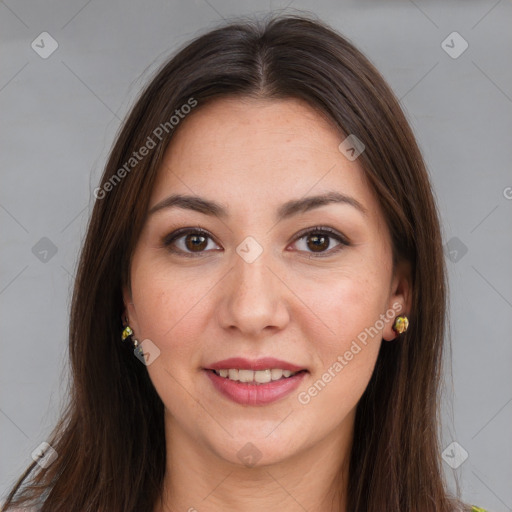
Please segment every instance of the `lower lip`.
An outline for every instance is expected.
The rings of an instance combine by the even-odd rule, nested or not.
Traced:
[[[305,376],[307,372],[302,371],[290,377],[263,384],[252,384],[235,381],[219,376],[213,371],[209,370],[205,370],[212,383],[218,391],[228,398],[239,404],[256,406],[269,404],[278,400],[289,394],[298,387]]]

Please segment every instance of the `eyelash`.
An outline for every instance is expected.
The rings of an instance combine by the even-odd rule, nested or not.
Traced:
[[[326,235],[337,240],[341,244],[334,248],[319,253],[309,252],[315,258],[320,257],[326,257],[338,252],[343,249],[344,246],[348,246],[351,244],[343,236],[333,229],[323,226],[316,226],[300,232],[294,240],[293,243],[295,243],[303,238],[313,234],[318,235]],[[162,241],[164,247],[168,248],[170,252],[181,255],[185,257],[200,257],[205,251],[194,253],[183,251],[180,249],[171,248],[171,245],[177,240],[189,234],[197,234],[212,239],[211,235],[206,231],[200,228],[182,228],[164,237]]]

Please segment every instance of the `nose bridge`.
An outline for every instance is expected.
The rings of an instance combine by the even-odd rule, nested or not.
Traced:
[[[271,270],[272,265],[272,250],[266,248],[252,237],[248,237],[237,246],[229,284],[224,290],[226,307],[222,321],[225,325],[236,326],[241,331],[247,333],[256,333],[270,326],[281,327],[286,320],[286,308],[282,302],[283,298],[279,289],[282,285]]]
[[[242,300],[246,297],[260,300],[262,299],[271,300],[272,296],[272,280],[274,277],[268,268],[271,264],[271,252],[269,248],[263,248],[263,242],[259,243],[254,237],[248,237],[237,246],[234,265],[234,287],[238,295],[238,301]]]

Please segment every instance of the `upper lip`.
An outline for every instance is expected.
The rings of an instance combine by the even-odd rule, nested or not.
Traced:
[[[244,369],[256,371],[258,370],[273,369],[278,369],[289,370],[294,372],[304,370],[306,370],[306,368],[281,360],[271,357],[266,357],[254,360],[250,360],[242,357],[234,357],[218,361],[205,368],[208,369],[214,370],[229,369]]]

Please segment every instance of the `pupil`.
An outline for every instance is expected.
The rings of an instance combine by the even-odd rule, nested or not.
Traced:
[[[201,235],[188,235],[186,239],[187,241],[186,245],[188,249],[192,249],[196,248],[200,250],[205,248],[207,244],[205,243],[206,239],[207,238]],[[188,244],[190,240],[193,240],[198,241],[196,240],[201,239],[204,241],[198,243],[192,242],[192,244]]]
[[[325,249],[329,246],[328,240],[326,246],[325,242],[328,238],[322,235],[321,236],[315,235],[313,235],[309,237],[312,240],[316,240],[316,241],[320,240],[324,241],[323,248],[322,245],[315,242],[311,245],[308,244],[309,248],[314,250],[314,251],[318,252],[317,249]]]

